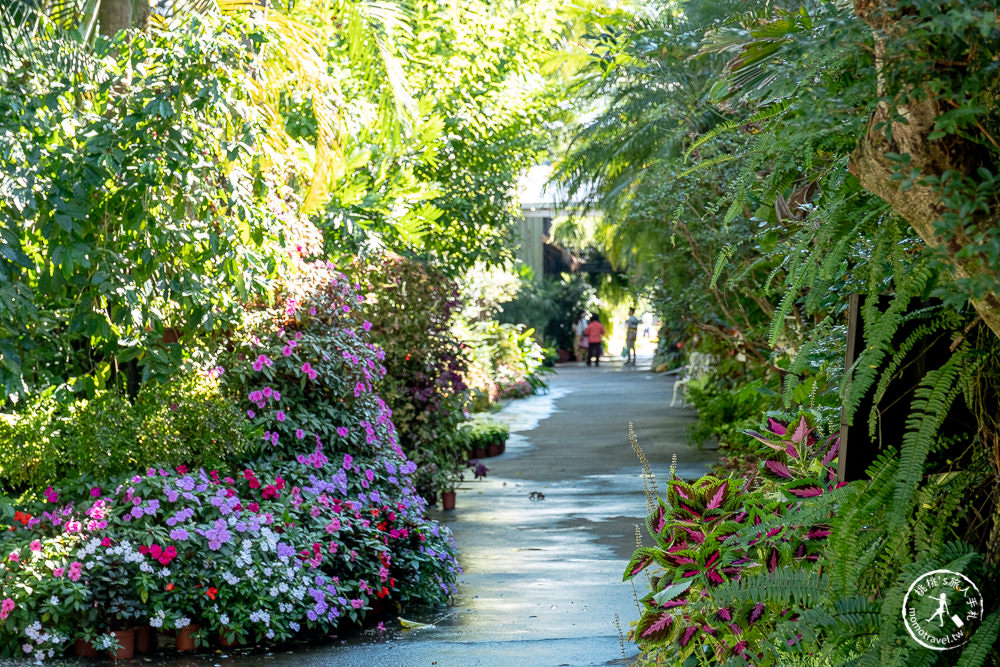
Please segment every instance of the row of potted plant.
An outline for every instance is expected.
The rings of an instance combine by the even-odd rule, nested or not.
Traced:
[[[477,417],[462,424],[459,429],[459,436],[470,459],[479,459],[497,456],[503,453],[506,448],[506,442],[510,433],[510,429],[508,425],[497,420],[484,417]]]

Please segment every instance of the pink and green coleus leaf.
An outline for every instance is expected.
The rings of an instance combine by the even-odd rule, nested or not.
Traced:
[[[644,614],[636,628],[636,635],[640,643],[646,643],[660,641],[669,639],[671,627],[675,617],[671,614],[666,612],[657,614],[656,613]]]
[[[794,432],[791,437],[792,442],[799,443],[807,442],[812,429],[809,426],[805,416],[801,416],[798,424]]]
[[[651,598],[658,604],[663,605],[670,601],[674,601],[675,598],[689,589],[693,581],[689,578],[688,580],[672,584],[660,591],[654,594]]]
[[[658,550],[653,548],[637,548],[630,560],[623,576],[623,581],[627,581],[631,579],[648,566],[656,561]]]
[[[728,497],[730,482],[724,481],[716,488],[705,506],[707,510],[717,509],[721,507]]]
[[[782,478],[791,478],[793,475],[787,466],[782,462],[774,460],[767,460],[764,464],[767,471]]]
[[[800,498],[807,498],[816,497],[823,494],[824,490],[821,484],[818,480],[810,479],[802,479],[787,485],[784,490],[793,495]]]
[[[669,527],[672,512],[659,497],[657,506],[647,518],[647,529],[650,535],[654,537],[659,543],[664,544],[669,542],[669,535],[663,532]]]

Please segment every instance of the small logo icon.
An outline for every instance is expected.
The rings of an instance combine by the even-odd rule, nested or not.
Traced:
[[[945,570],[935,570],[924,574],[911,584],[903,601],[902,610],[904,624],[911,637],[923,647],[934,650],[947,650],[960,647],[968,641],[981,621],[984,608],[982,596],[975,584],[963,574]]]

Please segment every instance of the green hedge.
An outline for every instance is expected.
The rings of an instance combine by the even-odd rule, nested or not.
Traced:
[[[258,436],[258,431],[245,417],[233,401],[222,393],[217,380],[198,373],[190,373],[164,383],[152,383],[144,386],[133,404],[115,392],[101,392],[89,399],[60,396],[58,390],[32,397],[15,411],[0,416],[0,491],[11,496],[35,494],[50,485],[68,488],[105,484],[137,469],[149,466],[172,467],[183,464],[221,470],[250,448]]]

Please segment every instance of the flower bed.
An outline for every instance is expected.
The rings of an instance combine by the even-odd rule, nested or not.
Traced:
[[[353,309],[363,299],[342,275],[323,265],[312,265],[302,281],[291,288],[277,310],[264,310],[244,344],[233,343],[224,382],[246,399],[246,415],[266,429],[254,461],[234,471],[149,468],[109,490],[94,486],[84,499],[65,500],[50,486],[39,505],[19,509],[10,528],[0,536],[0,552],[5,560],[0,598],[0,655],[42,659],[61,654],[75,638],[94,640],[114,630],[146,624],[170,630],[198,624],[202,641],[225,634],[227,640],[278,643],[305,632],[314,638],[361,621],[374,600],[427,604],[443,603],[452,594],[458,570],[450,535],[424,516],[425,502],[415,491],[411,476],[417,467],[402,454],[388,407],[373,391],[382,374],[381,351],[366,340],[367,326]],[[214,358],[211,374],[221,374]]]

